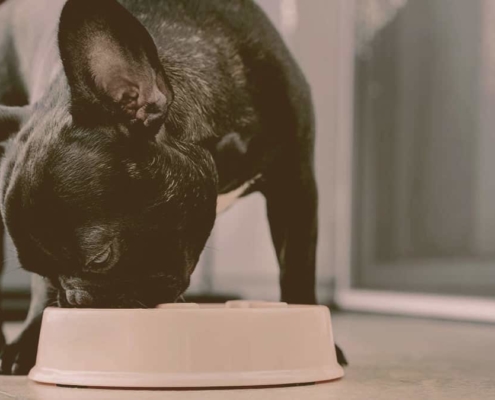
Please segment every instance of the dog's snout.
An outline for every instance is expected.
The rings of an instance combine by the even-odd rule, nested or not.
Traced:
[[[92,296],[87,292],[83,290],[67,290],[65,294],[66,294],[66,298],[68,303],[72,306],[79,307],[87,307],[93,304],[94,300]]]

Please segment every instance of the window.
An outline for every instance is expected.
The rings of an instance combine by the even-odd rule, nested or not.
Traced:
[[[349,255],[340,300],[354,305],[376,299],[385,312],[388,306],[379,299],[395,302],[390,309],[405,300],[404,308],[410,308],[409,300],[416,301],[419,310],[439,316],[455,316],[448,310],[461,299],[464,303],[457,315],[472,319],[495,319],[495,156],[495,52],[493,18],[495,14],[495,3],[489,0],[395,0],[360,0],[347,7],[341,18],[348,18],[348,40],[342,41],[353,48],[348,63],[354,74],[343,89],[354,93],[347,115],[352,121],[352,130],[349,123],[347,144],[352,147],[352,156],[346,161],[353,172],[349,177],[349,200],[352,204],[348,211]],[[440,301],[442,310],[428,311],[425,300]],[[469,316],[475,304],[483,317]],[[370,298],[349,297],[350,291]],[[492,307],[493,312],[480,312]]]

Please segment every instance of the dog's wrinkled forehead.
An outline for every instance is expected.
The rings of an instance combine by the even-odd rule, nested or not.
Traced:
[[[132,218],[151,225],[165,219],[168,225],[180,224],[179,218],[187,219],[191,209],[210,212],[209,208],[214,207],[216,185],[213,162],[206,152],[194,145],[169,142],[162,138],[148,139],[133,135],[120,126],[82,127],[71,122],[55,126],[49,122],[31,128],[26,140],[18,145],[15,168],[11,178],[16,207],[26,218],[45,224],[52,218],[50,226],[67,225],[69,230],[78,225],[96,223],[105,220]],[[205,202],[209,205],[205,208],[198,208]]]
[[[44,166],[45,170],[45,179],[55,195],[63,202],[75,207],[88,208],[94,213],[98,207],[103,208],[106,213],[117,210],[132,199],[138,199],[134,190],[143,178],[146,171],[146,157],[149,150],[142,146],[141,162],[135,159],[131,153],[133,147],[130,143],[126,143],[126,138],[111,130],[104,132],[94,129],[90,130],[70,127],[61,133],[58,143],[50,149]],[[145,197],[143,192],[140,197]]]
[[[85,209],[88,213],[104,212],[108,214],[136,198],[133,187],[138,186],[146,170],[147,149],[143,146],[139,161],[131,155],[132,144],[126,143],[126,138],[111,129],[104,131],[96,129],[85,129],[66,124],[55,138],[47,140],[41,132],[26,143],[26,162],[19,169],[19,183],[22,187],[24,200],[29,198],[33,204],[39,203],[42,208],[50,209],[70,207],[74,212],[78,208],[82,213]]]

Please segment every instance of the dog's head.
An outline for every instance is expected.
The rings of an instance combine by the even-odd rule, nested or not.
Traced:
[[[157,49],[146,29],[115,1],[97,1],[69,0],[63,9],[59,30],[59,46],[65,73],[50,95],[26,113],[18,109],[0,108],[0,131],[19,131],[5,157],[2,169],[2,209],[4,220],[16,246],[21,266],[46,277],[59,289],[59,303],[64,306],[103,307],[150,307],[162,302],[173,302],[186,288],[214,222],[216,198],[216,172],[212,156],[199,145],[167,133],[167,110],[173,99],[173,93],[159,60]]]

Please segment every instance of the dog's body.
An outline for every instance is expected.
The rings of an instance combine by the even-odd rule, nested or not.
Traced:
[[[56,298],[61,306],[131,307],[175,300],[185,289],[212,226],[218,194],[217,210],[227,207],[233,198],[259,190],[266,196],[269,222],[280,266],[282,300],[294,303],[315,304],[315,252],[317,229],[317,195],[313,169],[314,123],[309,86],[274,28],[252,0],[121,0],[123,8],[113,1],[64,0],[8,0],[0,9],[0,104],[17,107],[0,107],[0,134],[3,140],[12,135],[2,166],[2,214],[8,230],[14,239],[22,266],[46,278],[35,275],[33,300],[24,333],[3,352],[2,373],[25,373],[34,363],[41,311]],[[150,270],[136,268],[140,256]],[[162,241],[168,245],[166,253],[157,251]]]

